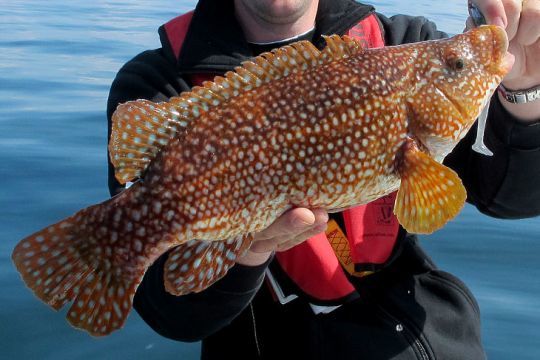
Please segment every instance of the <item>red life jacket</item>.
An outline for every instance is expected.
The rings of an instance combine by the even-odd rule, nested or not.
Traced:
[[[335,234],[336,229],[319,234],[292,249],[275,254],[280,267],[295,284],[298,291],[309,298],[311,302],[325,304],[336,304],[356,293],[336,255],[335,251],[329,241]],[[343,216],[350,253],[350,257],[356,270],[361,271],[385,263],[389,257],[395,244],[399,228],[399,224],[393,212],[395,193],[368,204],[343,211]],[[347,35],[359,40],[367,48],[383,47],[384,43],[379,23],[375,15],[371,14],[347,31]],[[193,11],[175,18],[164,25],[165,32],[172,51],[178,59],[193,15]],[[197,74],[189,76],[193,85],[199,85],[204,81],[213,79],[216,74]]]

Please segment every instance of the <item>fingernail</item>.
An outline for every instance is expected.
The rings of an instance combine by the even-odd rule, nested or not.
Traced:
[[[326,231],[327,227],[327,223],[323,223],[325,224],[317,225],[314,229],[314,231],[318,233],[325,231]]]
[[[295,228],[299,228],[301,229],[310,227],[314,225],[314,218],[313,221],[309,221],[313,219],[306,219],[302,217],[298,217],[294,218],[292,223]]]
[[[312,224],[314,223],[309,223],[299,219],[298,219],[293,222],[294,228],[299,229],[303,229],[308,228],[314,225]]]

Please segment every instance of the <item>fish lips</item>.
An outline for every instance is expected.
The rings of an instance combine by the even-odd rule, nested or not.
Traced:
[[[499,67],[504,74],[507,74],[512,68],[515,62],[515,56],[507,51],[500,63]]]
[[[496,67],[496,69],[504,75],[508,73],[511,69],[515,61],[515,57],[510,53],[508,52],[509,42],[506,32],[502,27],[493,25],[488,25],[490,31],[491,31],[493,43],[493,63]]]

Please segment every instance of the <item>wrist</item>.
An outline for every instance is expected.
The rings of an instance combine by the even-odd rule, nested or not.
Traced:
[[[272,256],[273,252],[273,251],[260,252],[256,252],[249,250],[244,255],[236,260],[236,263],[241,265],[250,266],[258,266],[263,264]]]
[[[498,92],[497,95],[503,107],[512,115],[521,122],[528,123],[536,122],[540,120],[540,99],[533,101],[525,103],[511,103],[505,98],[501,92]]]

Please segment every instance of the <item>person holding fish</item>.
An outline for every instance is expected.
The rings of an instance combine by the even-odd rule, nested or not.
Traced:
[[[385,197],[360,210],[329,214],[325,210],[299,207],[288,211],[267,228],[257,234],[247,254],[236,260],[237,265],[222,279],[202,292],[176,297],[166,292],[163,286],[163,266],[167,256],[161,257],[150,269],[135,295],[134,306],[146,322],[163,336],[183,341],[202,340],[202,359],[226,358],[273,359],[300,358],[345,359],[350,358],[373,359],[481,359],[485,357],[481,342],[478,308],[474,298],[463,284],[451,275],[437,269],[412,236],[398,226],[392,212],[393,198]],[[164,47],[160,52],[145,53],[134,59],[121,70],[111,89],[109,115],[124,101],[142,98],[165,100],[206,79],[254,55],[300,40],[318,41],[321,34],[363,32],[363,44],[380,47],[375,35],[366,35],[369,25],[354,27],[374,13],[372,7],[343,0],[237,1],[223,3],[201,0],[190,20],[184,17],[159,29]],[[540,64],[540,0],[479,0],[469,3],[472,16],[467,19],[467,29],[472,29],[480,20],[506,29],[510,52],[515,58],[512,68],[491,100],[485,139],[494,154],[491,158],[471,151],[474,135],[472,130],[445,160],[446,164],[458,172],[467,189],[468,200],[486,214],[503,218],[529,217],[540,214],[540,99]],[[400,16],[390,18],[375,13],[377,23],[384,32],[384,45],[393,45],[445,37],[425,18]],[[356,236],[349,254],[340,255],[336,248],[320,250],[316,243]],[[116,180],[111,176],[111,193],[120,191]],[[167,52],[175,53],[176,64],[167,59]],[[186,29],[175,33],[175,26]],[[528,101],[517,101],[525,96]]]
[[[425,18],[400,15],[388,18],[367,5],[348,0],[200,0],[195,10],[171,20],[159,29],[162,48],[139,54],[120,70],[109,93],[109,185],[113,199],[83,210],[20,241],[12,257],[25,282],[40,299],[57,309],[72,301],[67,321],[97,337],[121,328],[132,306],[158,334],[181,341],[202,341],[202,358],[443,359],[484,359],[477,302],[465,285],[452,275],[438,269],[418,245],[415,233],[432,233],[458,214],[466,199],[486,215],[502,218],[520,218],[540,215],[540,0],[477,0],[469,3],[468,32],[449,39]]]

